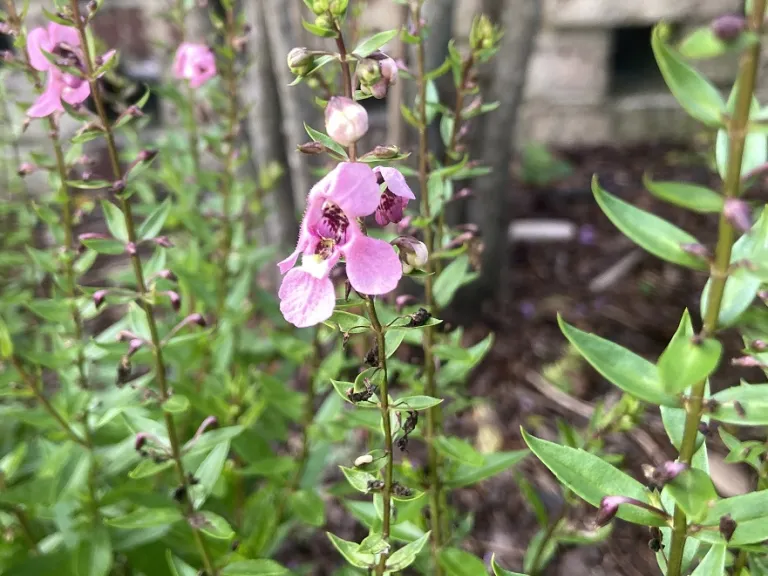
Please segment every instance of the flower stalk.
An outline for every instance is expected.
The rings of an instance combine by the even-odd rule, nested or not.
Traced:
[[[87,40],[86,21],[82,17],[78,0],[71,0],[70,6],[79,37],[92,98],[101,122],[113,175],[115,182],[124,182],[124,174],[120,164],[118,151],[112,128],[107,115],[100,87],[95,76],[94,64]],[[155,374],[159,387],[161,403],[169,398],[169,388],[166,378],[166,368],[156,318],[150,301],[141,260],[137,252],[133,252],[130,256],[142,308],[146,315],[153,350]],[[184,505],[187,516],[191,517],[194,512],[194,507],[190,496],[189,483],[182,460],[180,444],[173,416],[165,410],[163,414],[171,448],[171,453],[175,466],[179,483],[184,487]],[[205,570],[209,574],[215,574],[214,565],[200,531],[190,523],[194,540]],[[137,235],[130,202],[124,194],[119,196],[129,242],[136,245]]]
[[[421,11],[423,1],[419,0],[414,6],[413,20],[417,27],[416,35],[420,40],[417,46],[417,74],[416,78],[419,97],[418,115],[419,125],[419,164],[418,169],[421,200],[421,216],[430,222],[431,212],[428,189],[429,169],[428,163],[429,147],[427,125],[426,93],[427,89],[425,44]],[[439,433],[442,417],[442,408],[438,405],[427,410],[425,437],[428,451],[428,467],[429,503],[431,530],[431,551],[435,576],[440,576],[442,572],[438,559],[439,550],[443,542],[441,512],[442,493],[439,472],[440,460],[434,445],[434,439]],[[423,339],[425,378],[425,395],[437,398],[434,349],[434,329],[429,327],[424,330]],[[435,265],[430,257],[425,266],[425,302],[429,311],[434,315],[437,311],[433,293],[433,274]],[[434,253],[435,240],[432,227],[428,225],[424,230],[424,239],[429,255]]]
[[[741,61],[737,82],[738,92],[733,115],[728,121],[728,160],[723,188],[723,193],[726,199],[738,198],[741,193],[741,174],[752,99],[755,88],[762,44],[756,41],[746,52]],[[703,322],[703,332],[708,335],[714,335],[718,328],[718,319],[729,270],[732,250],[736,235],[734,228],[728,218],[721,213],[718,228],[718,238],[714,262],[710,276],[711,284]],[[706,380],[695,385],[686,407],[687,411],[683,437],[680,448],[679,461],[690,465],[695,451],[697,434],[703,411]],[[687,531],[687,518],[682,509],[676,505],[669,555],[667,576],[680,576]],[[749,29],[759,35],[762,30],[766,9],[766,0],[754,0],[749,18]]]

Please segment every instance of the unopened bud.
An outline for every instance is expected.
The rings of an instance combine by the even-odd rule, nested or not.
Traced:
[[[368,132],[368,114],[363,106],[349,98],[337,96],[330,99],[325,111],[325,124],[328,135],[335,141],[343,146],[349,146],[355,143]]]
[[[379,62],[371,58],[366,58],[360,62],[356,70],[357,75],[362,85],[372,85],[381,79],[382,75]]]
[[[90,13],[95,13],[98,7],[98,3],[94,0],[92,0],[87,4],[87,8]]]
[[[137,249],[135,243],[131,242],[130,242],[125,245],[125,249],[126,253],[130,256],[135,256],[137,253]]]
[[[475,51],[493,47],[497,34],[494,26],[488,16],[484,15],[480,15],[473,21],[470,33],[470,47]]]
[[[387,56],[387,57],[379,62],[382,77],[391,85],[393,85],[397,82],[399,74],[399,68],[397,62],[392,58]]]
[[[144,341],[139,338],[135,338],[130,341],[129,348],[127,354],[129,357],[133,355],[144,345]]]
[[[165,269],[158,272],[157,275],[159,277],[173,282],[177,281],[177,277],[172,271],[168,269]]]
[[[751,342],[750,347],[754,350],[760,352],[764,351],[768,349],[768,345],[765,341],[761,340],[758,339]]]
[[[718,17],[712,22],[711,27],[713,33],[721,40],[725,42],[731,42],[737,39],[746,28],[747,23],[744,17],[738,15],[731,14]]]
[[[399,248],[399,255],[403,268],[403,272],[407,274],[416,269],[421,268],[427,264],[429,258],[429,254],[426,245],[422,242],[411,236],[401,236],[390,242]]]
[[[207,323],[204,317],[199,313],[194,313],[187,317],[188,322],[196,324],[201,327],[206,327]]]
[[[105,301],[106,296],[108,292],[107,290],[97,290],[92,296],[93,301],[97,310],[102,306]]]
[[[332,27],[332,21],[330,17],[326,14],[321,14],[316,17],[314,24],[318,27],[329,31]]]
[[[730,514],[726,514],[720,518],[719,523],[719,532],[727,542],[730,541],[737,527],[737,523],[733,519]]]
[[[290,51],[287,57],[288,66],[292,73],[301,76],[308,73],[312,68],[314,64],[314,57],[308,49],[303,47],[296,47]]]
[[[372,154],[375,158],[384,160],[391,159],[395,158],[400,155],[400,147],[393,145],[389,146],[376,146],[372,152]]]
[[[118,194],[125,190],[126,184],[125,180],[121,179],[118,180],[112,183],[111,188],[112,192],[116,194]]]
[[[312,0],[312,11],[317,15],[323,14],[329,10],[330,6],[330,0]]]
[[[130,378],[132,370],[130,359],[127,355],[121,358],[121,359],[117,369],[117,385],[121,385],[126,383]]]
[[[33,164],[28,162],[23,162],[19,168],[17,173],[20,177],[24,177],[36,171],[37,170],[37,166]]]
[[[78,239],[81,243],[88,240],[102,239],[106,239],[108,237],[104,234],[98,233],[83,233],[78,236]]]
[[[750,208],[748,203],[743,200],[735,198],[727,198],[723,208],[723,214],[733,228],[742,233],[748,232],[752,225],[752,217]]]
[[[135,450],[140,451],[146,444],[149,438],[149,433],[141,432],[136,434],[135,442],[134,444]]]
[[[137,162],[148,162],[152,160],[157,156],[158,152],[157,150],[149,150],[145,149],[145,150],[140,151],[137,157]]]
[[[205,418],[198,428],[193,438],[194,442],[195,441],[200,438],[205,431],[210,427],[214,427],[218,425],[218,421],[216,417],[210,416]]]
[[[704,260],[708,260],[711,259],[711,254],[707,247],[701,244],[695,243],[687,243],[681,245],[681,248],[687,253]]]
[[[757,359],[751,356],[744,356],[737,358],[733,358],[730,363],[735,366],[744,367],[764,367],[765,365]]]
[[[616,515],[618,512],[620,504],[627,503],[630,499],[620,496],[606,496],[601,501],[595,522],[598,527],[606,526]]]
[[[354,466],[357,467],[363,466],[369,464],[373,462],[373,456],[369,454],[364,454],[366,455],[359,456],[354,462]]]
[[[343,17],[346,13],[348,5],[348,0],[331,0],[330,5],[330,11],[334,16],[339,18]]]
[[[169,248],[173,247],[173,244],[167,236],[160,236],[153,239],[153,242],[157,245],[162,247]]]
[[[304,154],[311,155],[318,155],[323,153],[326,151],[326,147],[322,143],[318,142],[309,142],[297,146],[298,151]]]
[[[181,305],[181,297],[177,292],[173,291],[168,291],[167,294],[170,300],[171,305],[175,312],[179,312]]]

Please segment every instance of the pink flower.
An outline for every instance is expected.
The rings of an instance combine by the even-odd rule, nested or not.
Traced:
[[[403,175],[396,168],[378,167],[373,170],[377,174],[378,183],[387,185],[385,189],[381,194],[379,205],[375,212],[375,220],[380,226],[384,226],[390,223],[399,223],[403,218],[404,214],[404,210],[410,200],[415,199],[415,196],[408,185]]]
[[[356,219],[374,213],[380,201],[380,192],[373,169],[362,163],[341,163],[310,190],[296,249],[290,256],[277,265],[285,276],[279,291],[280,308],[286,320],[299,327],[308,327],[324,321],[332,315],[335,305],[335,291],[329,276],[331,270],[341,258],[345,258],[347,278],[356,291],[369,295],[381,295],[394,290],[402,275],[399,259],[393,247],[385,241],[370,238],[363,234]],[[302,265],[294,269],[298,256],[302,254]]]
[[[91,94],[88,82],[83,78],[61,70],[51,63],[42,52],[48,52],[67,65],[82,70],[83,66],[80,50],[80,41],[76,30],[56,23],[50,23],[47,28],[37,28],[28,34],[27,50],[31,66],[39,71],[48,73],[45,91],[27,111],[29,117],[45,117],[56,111],[63,111],[61,100],[73,105],[83,102]]]
[[[207,45],[189,43],[185,42],[180,45],[177,50],[174,63],[174,76],[178,79],[183,79],[188,80],[191,88],[198,88],[204,84],[217,74],[215,56]]]

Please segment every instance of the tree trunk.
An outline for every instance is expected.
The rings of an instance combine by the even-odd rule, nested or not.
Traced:
[[[480,225],[485,246],[482,261],[482,271],[480,279],[472,288],[475,297],[495,297],[498,293],[502,270],[506,267],[508,242],[507,229],[510,219],[508,197],[509,191],[511,158],[513,153],[513,142],[529,59],[540,20],[540,0],[486,0],[487,13],[491,16],[496,16],[505,33],[499,53],[494,61],[490,88],[485,101],[500,101],[499,108],[485,117],[482,136],[478,141],[478,158],[493,170],[492,174],[478,179],[473,187],[475,195],[470,207],[471,220]]]
[[[292,173],[287,167],[286,146],[282,131],[282,113],[274,74],[264,12],[264,2],[245,2],[246,18],[252,25],[250,47],[252,63],[248,73],[246,86],[242,93],[244,104],[250,108],[248,131],[253,158],[259,170],[264,170],[274,162],[283,167],[285,172],[273,189],[267,192],[263,199],[263,208],[266,214],[262,236],[266,244],[278,244],[283,250],[292,248],[296,240],[297,228],[297,212],[292,193]]]
[[[423,15],[429,27],[429,33],[425,47],[425,62],[426,70],[430,71],[440,66],[444,61],[448,53],[448,45],[454,34],[453,25],[455,9],[455,0],[430,0],[425,3],[423,10]],[[443,157],[445,149],[440,133],[440,122],[439,117],[429,126],[428,137],[431,151],[439,158]],[[455,94],[451,74],[446,74],[436,82],[441,98],[441,102],[451,102]]]

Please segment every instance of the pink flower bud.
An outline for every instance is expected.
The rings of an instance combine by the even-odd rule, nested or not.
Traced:
[[[153,160],[157,156],[158,152],[157,150],[152,150],[144,149],[146,150],[141,150],[137,156],[137,162],[147,162]]]
[[[170,270],[169,269],[160,270],[157,274],[158,277],[175,282],[177,279],[176,275]]]
[[[343,146],[349,146],[355,143],[368,132],[368,114],[363,106],[349,98],[336,96],[331,98],[325,110],[325,121],[327,134],[335,141]]]
[[[326,151],[326,147],[322,143],[318,142],[310,142],[296,146],[298,151],[304,154],[311,155],[318,155],[323,153]]]
[[[744,17],[737,15],[729,14],[718,17],[712,22],[711,27],[714,34],[721,40],[725,42],[731,42],[738,38],[741,33],[745,30],[747,24]]]
[[[135,450],[140,451],[145,445],[149,438],[149,433],[141,432],[136,434],[134,446],[135,446]]]
[[[709,250],[703,245],[696,243],[688,243],[680,246],[686,252],[692,255],[700,258],[708,261],[711,257]]]
[[[129,345],[129,349],[127,353],[129,357],[133,355],[144,345],[144,341],[139,338],[135,338],[130,341]]]
[[[160,236],[152,240],[157,245],[162,247],[169,248],[173,247],[173,244],[167,236]]]
[[[17,172],[20,177],[23,177],[32,173],[37,170],[37,166],[33,164],[28,162],[22,163]]]
[[[181,305],[181,297],[177,292],[173,291],[167,291],[167,294],[170,300],[171,305],[175,312],[179,312]]]
[[[381,73],[384,79],[386,79],[390,86],[397,82],[399,74],[399,69],[397,63],[391,57],[387,57],[380,62],[380,67]]]
[[[107,290],[97,290],[92,296],[93,301],[96,308],[99,309],[103,305],[106,296],[108,292]]]
[[[414,295],[404,294],[403,295],[397,296],[395,300],[396,312],[401,313],[405,306],[406,306],[417,301]]]
[[[752,225],[752,217],[750,208],[748,203],[743,200],[735,198],[727,198],[724,205],[723,214],[732,226],[739,232],[744,233],[748,231]]]
[[[194,323],[202,327],[206,327],[207,323],[205,319],[202,315],[198,313],[190,314],[187,319],[190,323]]]
[[[391,146],[376,146],[372,152],[372,154],[375,158],[384,160],[388,159],[392,159],[396,157],[400,154],[400,147],[393,145]]]
[[[407,236],[401,236],[390,242],[399,248],[399,255],[403,268],[403,272],[407,274],[411,272],[415,269],[421,268],[427,264],[429,258],[429,254],[426,245],[413,237]]]

